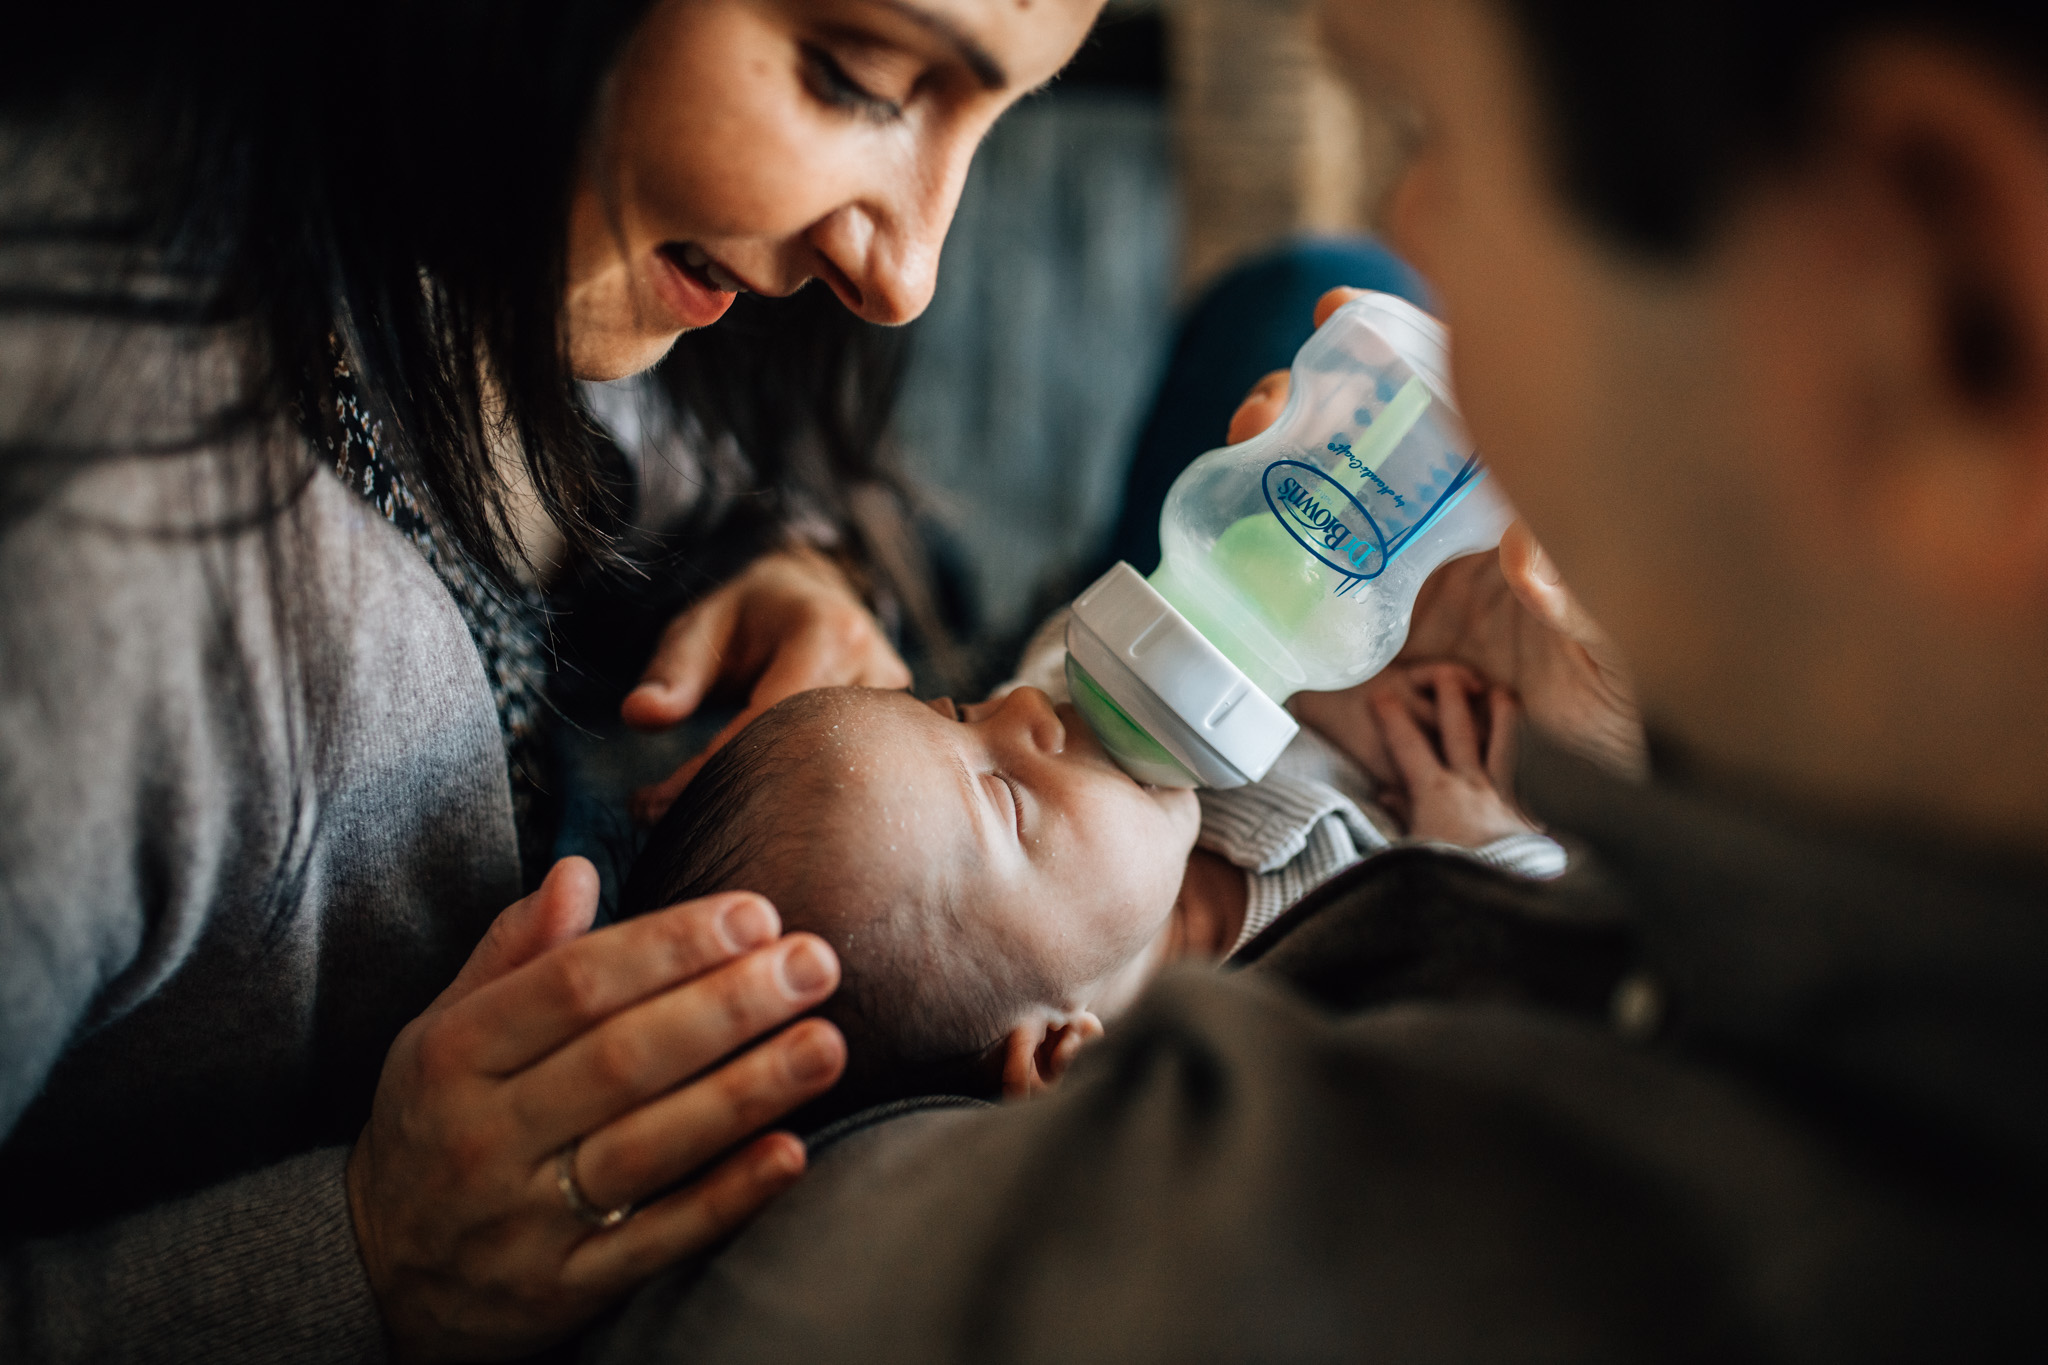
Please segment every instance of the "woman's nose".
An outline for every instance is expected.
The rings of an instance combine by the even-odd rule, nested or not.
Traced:
[[[941,248],[956,209],[973,149],[973,142],[962,137],[934,151],[922,165],[893,176],[870,195],[843,205],[814,226],[810,233],[813,246],[836,268],[832,282],[849,308],[868,321],[892,326],[913,320],[928,306],[935,288]]]
[[[938,253],[950,207],[935,231],[922,221],[911,223],[891,222],[875,209],[857,203],[838,210],[814,230],[814,242],[837,270],[832,282],[849,309],[872,324],[897,325],[913,320],[927,308],[935,289]]]

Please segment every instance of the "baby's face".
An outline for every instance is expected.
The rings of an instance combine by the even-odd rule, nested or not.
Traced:
[[[1193,792],[1142,786],[1114,765],[1079,714],[1025,687],[1000,700],[962,707],[943,699],[925,704],[899,692],[848,691],[845,706],[822,718],[809,775],[825,779],[824,849],[864,898],[913,899],[918,906],[945,907],[991,933],[1004,953],[1027,955],[1069,998],[1044,1003],[1114,1013],[1148,976],[1180,889],[1201,819]]]

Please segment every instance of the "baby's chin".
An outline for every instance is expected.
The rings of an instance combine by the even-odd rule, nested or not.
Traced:
[[[1185,831],[1188,846],[1191,850],[1199,833],[1201,817],[1199,800],[1195,790],[1182,788],[1146,787],[1146,792],[1175,822],[1175,829]]]

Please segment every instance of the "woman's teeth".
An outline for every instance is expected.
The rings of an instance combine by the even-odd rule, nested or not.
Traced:
[[[718,290],[736,293],[745,291],[745,286],[705,253],[702,249],[694,244],[685,244],[679,252],[686,265],[703,273],[707,280]]]

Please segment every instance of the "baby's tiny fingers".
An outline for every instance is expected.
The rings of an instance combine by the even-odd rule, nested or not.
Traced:
[[[1370,699],[1373,709],[1380,722],[1389,752],[1410,792],[1444,773],[1443,765],[1430,741],[1398,698],[1382,694]]]
[[[1470,698],[1460,678],[1453,673],[1440,676],[1436,690],[1438,727],[1447,764],[1453,770],[1469,776],[1482,776],[1485,770],[1481,758],[1477,729]]]
[[[1484,691],[1487,685],[1480,675],[1466,665],[1453,660],[1443,659],[1413,665],[1405,670],[1413,688],[1439,698],[1450,692],[1474,694]]]

